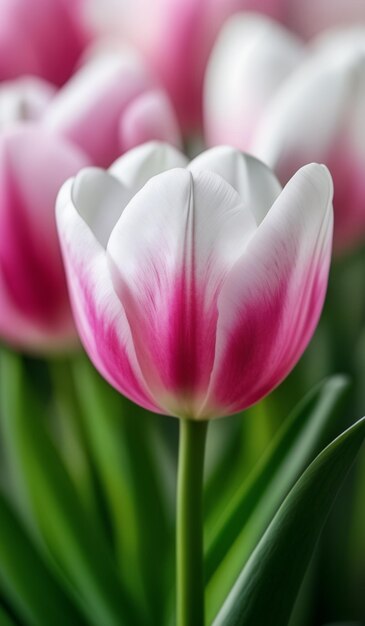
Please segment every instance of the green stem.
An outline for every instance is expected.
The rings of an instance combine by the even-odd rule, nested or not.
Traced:
[[[177,505],[177,626],[204,626],[204,584],[203,561],[203,478],[205,445],[208,422],[199,422],[187,419],[180,419],[179,463],[178,470]]]

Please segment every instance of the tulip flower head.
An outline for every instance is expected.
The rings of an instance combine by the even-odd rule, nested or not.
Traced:
[[[155,412],[204,420],[240,411],[262,398],[286,376],[302,354],[317,324],[325,295],[331,252],[332,220],[332,180],[326,167],[313,164],[299,170],[283,190],[271,170],[259,161],[228,147],[220,147],[205,152],[188,164],[184,156],[174,149],[160,144],[147,144],[127,153],[107,171],[88,167],[62,186],[57,203],[57,220],[75,318],[82,341],[94,365],[112,385],[135,402]]]
[[[66,179],[88,164],[87,158],[75,147],[63,140],[48,133],[35,124],[17,124],[0,134],[0,140],[0,310],[0,335],[2,339],[25,350],[35,352],[66,348],[76,344],[77,338],[70,306],[54,216],[54,205],[59,188]]]

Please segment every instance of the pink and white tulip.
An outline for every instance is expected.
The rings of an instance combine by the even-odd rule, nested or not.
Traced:
[[[365,126],[364,122],[365,92],[365,29],[358,28],[330,33],[314,41],[303,54],[303,45],[280,26],[264,18],[256,17],[256,28],[251,17],[233,18],[221,36],[211,60],[207,76],[205,102],[207,139],[210,145],[230,141],[241,149],[250,151],[274,169],[284,185],[300,166],[310,161],[323,162],[328,166],[334,178],[335,248],[338,253],[347,250],[365,240]],[[251,25],[251,39],[244,38],[248,25]],[[236,37],[228,38],[233,32]]]
[[[332,180],[326,167],[313,164],[299,170],[283,190],[272,172],[262,163],[231,148],[222,147],[207,151],[188,164],[183,155],[168,146],[148,144],[126,154],[107,171],[89,167],[64,184],[57,201],[57,220],[75,318],[82,341],[94,365],[114,387],[137,403],[155,412],[204,420],[237,412],[258,401],[282,380],[296,363],[311,337],[319,318],[325,294],[331,254],[332,220]]]
[[[141,57],[133,49],[125,47],[121,49],[99,52],[84,65],[57,94],[50,104],[42,120],[43,124],[50,130],[66,138],[88,154],[92,163],[105,167],[111,164],[120,154],[137,145],[153,139],[164,141],[180,146],[181,141],[180,134],[175,114],[166,94],[157,83]]]
[[[57,85],[61,85],[72,73],[88,39],[84,23],[84,0],[1,0],[0,37],[0,81],[12,79],[27,74],[33,74],[44,78]]]
[[[79,150],[62,139],[57,137],[30,123],[11,127],[0,134],[0,338],[27,351],[43,351],[68,348],[78,340],[73,321],[55,223],[54,206],[59,187],[69,177],[88,164],[88,160]]]

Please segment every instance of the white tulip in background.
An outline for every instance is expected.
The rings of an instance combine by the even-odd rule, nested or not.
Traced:
[[[305,48],[302,42],[280,26],[267,18],[241,15],[230,20],[222,31],[211,57],[206,77],[205,94],[205,130],[208,144],[233,143],[236,147],[253,153],[274,169],[283,185],[300,166],[309,161],[319,161],[327,164],[334,178],[335,244],[337,251],[350,248],[365,238],[365,52],[365,29],[359,27],[325,34]]]

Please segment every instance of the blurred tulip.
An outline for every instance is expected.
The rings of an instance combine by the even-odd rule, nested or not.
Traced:
[[[187,166],[184,156],[169,147],[147,144],[129,152],[107,171],[89,167],[65,183],[57,200],[57,220],[76,323],[83,343],[92,361],[106,379],[123,394],[152,411],[203,420],[236,412],[259,400],[285,377],[303,352],[317,324],[325,295],[331,252],[332,218],[332,182],[326,167],[313,164],[300,169],[283,191],[270,170],[260,162],[231,148],[217,148],[202,154]]]
[[[44,78],[57,85],[61,84],[70,76],[85,45],[87,37],[83,21],[84,0],[1,0],[0,37],[0,80],[6,80],[27,74],[33,74]]]
[[[180,146],[180,135],[174,112],[166,95],[159,87],[140,56],[131,48],[124,48],[117,51],[99,53],[82,67],[58,93],[51,103],[43,118],[43,123],[47,128],[69,140],[83,149],[95,165],[107,166],[123,152],[139,144],[152,139],[162,140]]]
[[[358,28],[326,34],[312,43],[304,57],[302,45],[278,25],[264,18],[241,17],[232,19],[223,33],[212,56],[207,76],[205,100],[207,140],[210,145],[231,141],[239,148],[250,151],[274,169],[282,183],[286,183],[298,168],[309,161],[323,162],[328,166],[334,179],[335,249],[339,252],[350,249],[365,238],[365,125],[364,121],[365,93],[365,29]],[[244,38],[250,26],[250,38]]]
[[[62,139],[53,136],[35,125],[21,124],[1,133],[0,140],[0,332],[1,338],[21,348],[32,351],[65,349],[77,341],[70,307],[54,217],[54,204],[59,187],[66,179],[88,163],[87,159],[79,150]]]
[[[21,121],[35,121],[42,117],[56,92],[56,88],[51,84],[37,77],[30,76],[0,83],[0,131],[12,124]]]
[[[283,0],[159,0],[152,2],[145,0],[137,0],[120,2],[116,0],[91,0],[88,11],[93,28],[103,32],[120,36],[136,45],[143,53],[169,93],[178,114],[179,121],[184,130],[193,131],[201,124],[202,114],[202,84],[207,61],[216,37],[222,25],[227,18],[239,10],[250,10],[261,11],[275,17],[281,17]]]

